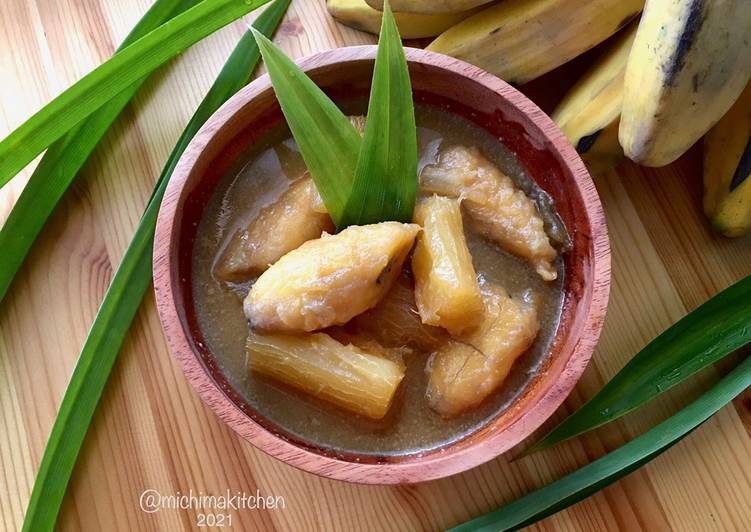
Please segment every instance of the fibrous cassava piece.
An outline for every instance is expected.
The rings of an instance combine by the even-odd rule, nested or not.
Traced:
[[[335,340],[325,333],[299,334],[263,334],[251,330],[246,344],[251,370],[273,378],[293,387],[335,404],[349,411],[374,419],[381,419],[388,411],[405,371],[403,362],[397,359],[380,356],[350,344],[346,345]]]
[[[356,334],[370,337],[382,345],[388,347],[398,348],[406,346],[423,351],[432,351],[444,343],[448,338],[447,332],[443,329],[422,323],[415,301],[414,282],[412,274],[405,268],[391,289],[379,303],[372,309],[354,318],[347,326]]]
[[[363,115],[350,115],[349,118],[350,122],[360,135],[364,135],[365,128],[366,124],[366,117]]]
[[[215,275],[221,279],[229,281],[242,282],[260,274],[284,255],[309,240],[317,238],[325,231],[334,231],[334,225],[326,210],[311,178],[306,177],[297,181],[275,202],[263,209],[247,226],[236,233],[223,252],[215,268]]]
[[[251,289],[244,302],[244,311],[252,327],[267,331],[287,332],[312,331],[345,323],[355,316],[375,306],[393,285],[420,229],[418,225],[395,222],[383,222],[364,226],[351,226],[335,235],[325,234],[317,239],[308,241],[284,256],[261,275]]]
[[[494,165],[483,156],[476,147],[454,146],[442,150],[437,164],[424,167],[420,177],[421,190],[447,196],[462,198],[462,205],[468,215],[469,226],[478,233],[495,242],[504,249],[529,261],[544,280],[555,280],[558,274],[554,263],[557,253],[551,245],[542,220],[533,201]]]
[[[516,359],[528,349],[536,337],[540,326],[534,297],[529,293],[524,299],[511,298],[500,286],[485,284],[482,289],[485,308],[480,326],[470,333],[452,340],[434,354],[429,364],[429,382],[426,395],[431,408],[445,417],[454,416],[475,408],[502,384]]]
[[[418,239],[412,259],[412,269],[415,280],[415,300],[423,323],[442,327],[454,334],[460,334],[478,323],[483,312],[483,302],[477,277],[465,238],[459,200],[440,196],[434,196],[420,200],[415,209],[413,221],[424,228]]]

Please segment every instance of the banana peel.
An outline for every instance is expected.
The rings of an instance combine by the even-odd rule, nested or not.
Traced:
[[[394,15],[401,37],[405,39],[412,39],[427,38],[436,36],[473,14],[475,10],[429,14],[423,14],[407,12],[395,12]],[[382,12],[375,9],[367,4],[366,0],[327,0],[326,4],[329,12],[336,20],[345,25],[358,30],[378,35],[380,31]]]
[[[513,84],[525,83],[563,64],[605,40],[627,24],[641,12],[645,0],[504,0],[483,9],[439,35],[426,49],[445,54],[471,63],[492,73]]]
[[[623,108],[619,136],[626,155],[636,162],[648,166],[664,166],[676,160],[707,132],[728,110],[741,93],[751,77],[751,2],[747,0],[651,0],[646,4],[625,73]]]
[[[748,233],[751,228],[751,83],[749,83],[742,94],[728,112],[709,132],[704,139],[704,167],[703,171],[704,187],[704,210],[716,230],[728,237],[738,237]]]
[[[389,3],[391,9],[395,12],[423,14],[454,13],[469,10],[488,3],[493,0],[391,0]],[[384,0],[365,0],[368,5],[377,10],[383,11]]]
[[[597,175],[607,172],[619,164],[623,158],[623,151],[618,140],[618,135],[623,93],[623,80],[628,57],[637,29],[635,22],[620,32],[575,85],[571,88],[558,105],[551,116],[567,138],[576,148],[592,175]]]
[[[597,176],[605,174],[618,166],[625,158],[618,139],[619,118],[612,122],[592,135],[587,137],[583,137],[575,146],[587,168],[592,176]]]

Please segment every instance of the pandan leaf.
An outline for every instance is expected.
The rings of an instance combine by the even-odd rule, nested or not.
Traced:
[[[414,208],[417,185],[417,138],[413,99],[409,71],[394,17],[386,1],[384,9],[363,143],[358,158],[351,194],[348,199],[342,219],[338,227],[356,224],[362,225],[389,220],[411,222]]]
[[[123,341],[152,277],[152,252],[154,232],[159,207],[168,181],[181,155],[194,135],[217,108],[247,82],[259,59],[259,51],[249,31],[240,41],[184,131],[169,158],[132,240],[115,274],[90,331],[64,396],[49,438],[33,488],[23,527],[25,531],[40,531],[53,530],[65,490],[89,425]],[[287,9],[290,0],[277,0],[252,24],[256,30],[270,35],[278,25]]]
[[[706,367],[751,342],[751,276],[748,276],[715,296],[687,315],[651,342],[622,368],[593,398],[561,423],[540,441],[527,450],[526,454],[546,448],[610,422],[636,409]]]
[[[351,189],[362,139],[349,120],[336,105],[298,66],[270,41],[256,32],[256,38],[283,114],[329,214],[338,228]]]
[[[451,532],[495,532],[519,529],[532,524],[580,501],[613,483],[658,456],[685,437],[744,390],[751,385],[751,357],[748,357],[729,374],[694,402],[644,434],[632,440],[618,449],[562,478],[517,500],[492,512],[450,529]]]
[[[48,148],[13,207],[5,223],[0,230],[0,247],[3,251],[3,259],[0,263],[0,302],[5,294],[39,233],[64,193],[103,136],[143,83],[144,78],[122,91],[105,105],[81,122]],[[118,51],[128,46],[166,21],[196,4],[201,0],[157,0],[125,39]]]
[[[417,145],[414,109],[408,68],[393,14],[386,3],[383,17],[364,138],[362,140],[346,116],[283,52],[261,36],[257,38],[276,94],[289,127],[327,209],[338,229],[355,224],[361,225],[390,220],[411,221],[417,186]]]
[[[77,124],[120,93],[193,44],[227,24],[269,1],[265,0],[207,0],[200,3],[157,28],[123,49],[62,93],[0,142],[0,186],[5,184],[47,147],[67,133]]]

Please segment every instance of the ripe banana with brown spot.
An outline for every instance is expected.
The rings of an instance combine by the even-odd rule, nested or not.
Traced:
[[[623,91],[623,82],[627,59],[634,40],[637,25],[634,21],[628,28],[624,29],[585,73],[579,81],[571,88],[558,105],[551,116],[580,154],[592,175],[603,174],[618,165],[623,158],[623,152],[618,141],[618,127],[621,112]]]
[[[449,29],[432,42],[426,49],[461,59],[476,65],[512,83],[520,84],[535,78],[559,66],[608,38],[640,12],[645,0],[504,0],[486,8]]]
[[[394,12],[428,14],[447,13],[454,13],[469,10],[482,5],[490,3],[493,0],[392,0],[388,3]],[[375,9],[383,11],[384,0],[365,0],[369,5]]]
[[[619,136],[626,156],[646,166],[662,166],[670,163],[682,155],[724,115],[742,91],[751,76],[751,0],[647,0],[626,70],[623,107]]]
[[[394,12],[395,18],[401,37],[407,39],[414,39],[436,36],[457,23],[471,15],[474,11],[466,11],[451,13],[424,14],[400,12]],[[330,14],[341,23],[355,29],[379,35],[381,24],[382,12],[375,9],[368,5],[365,0],[327,0],[327,7]]]
[[[704,210],[715,228],[725,236],[736,237],[748,233],[751,228],[751,82],[729,111],[709,132],[704,139]]]

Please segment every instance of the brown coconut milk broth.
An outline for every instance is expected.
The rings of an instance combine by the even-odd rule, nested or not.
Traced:
[[[475,411],[447,421],[430,410],[424,397],[427,381],[425,370],[428,353],[419,353],[406,357],[407,367],[406,377],[390,412],[384,420],[374,422],[337,409],[329,404],[249,372],[245,346],[247,327],[240,298],[248,292],[249,284],[228,286],[212,277],[213,264],[230,237],[265,206],[274,201],[306,170],[289,130],[279,128],[254,145],[219,184],[208,204],[198,229],[193,256],[193,294],[198,322],[207,345],[230,383],[260,414],[285,431],[313,445],[331,450],[376,455],[405,454],[428,450],[456,440],[473,431],[503,410],[521,393],[543,361],[558,324],[562,299],[562,266],[559,258],[559,281],[546,283],[523,261],[471,234],[467,235],[477,272],[489,281],[501,284],[514,296],[531,288],[542,297],[541,331],[532,348],[519,359],[501,389]],[[533,196],[542,194],[525,174],[513,154],[485,131],[457,116],[428,106],[416,108],[421,167],[434,162],[441,143],[474,145]],[[546,211],[546,224],[555,229],[558,219],[552,211]],[[541,205],[550,205],[546,197]],[[553,229],[551,235],[561,234]]]

